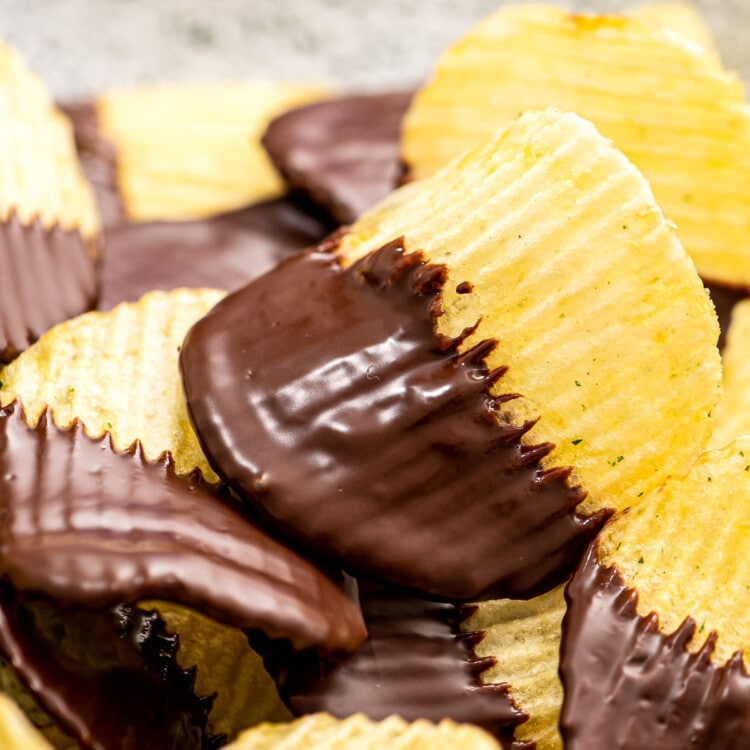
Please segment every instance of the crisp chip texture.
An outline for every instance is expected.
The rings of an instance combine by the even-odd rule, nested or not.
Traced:
[[[480,632],[485,635],[473,650],[477,657],[494,657],[496,663],[481,674],[483,684],[509,684],[514,703],[530,717],[516,728],[514,738],[519,741],[536,742],[536,750],[560,750],[562,742],[558,729],[558,723],[563,694],[558,672],[561,625],[566,608],[563,591],[564,586],[560,586],[531,600],[496,600],[479,603],[475,612],[460,626],[463,632]]]
[[[147,459],[155,459],[166,451],[171,451],[177,474],[187,474],[197,467],[209,483],[218,480],[202,452],[188,420],[178,367],[178,353],[187,330],[225,294],[221,291],[180,289],[170,292],[154,292],[144,295],[138,302],[122,304],[105,313],[91,312],[56,326],[0,373],[0,400],[5,406],[17,396],[23,406],[27,423],[34,426],[46,406],[50,407],[56,424],[63,428],[79,418],[89,436],[98,437],[109,431],[116,449],[125,450],[136,440],[140,441]]]
[[[242,730],[264,721],[285,721],[291,716],[279,697],[273,682],[264,669],[261,659],[250,647],[246,635],[240,630],[216,622],[190,609],[165,602],[149,602],[139,605],[148,608],[155,608],[165,620],[170,631],[179,633],[180,645],[177,655],[178,664],[183,668],[197,667],[195,689],[196,695],[216,695],[208,720],[207,734],[212,735],[225,734],[231,741]]]
[[[738,303],[733,309],[731,323],[727,336],[727,342],[723,352],[724,380],[724,393],[714,412],[715,416],[715,427],[709,444],[710,448],[722,448],[737,437],[750,434],[750,300]]]
[[[572,480],[588,493],[581,510],[630,506],[673,473],[685,473],[706,444],[712,427],[710,413],[719,398],[721,377],[716,315],[694,267],[658,207],[644,178],[591,124],[574,115],[550,111],[527,114],[483,147],[467,153],[430,179],[405,186],[362,217],[341,240],[339,251],[348,263],[402,235],[407,247],[423,251],[429,262],[446,264],[448,272],[438,332],[455,337],[468,327],[478,325],[462,346],[467,349],[483,339],[498,339],[498,345],[487,358],[488,368],[509,367],[492,390],[493,395],[522,394],[504,405],[503,417],[515,423],[539,420],[524,436],[523,444],[553,443],[555,447],[542,461],[543,468],[573,466]],[[473,285],[471,294],[459,294],[456,287],[466,281]]]
[[[0,221],[7,221],[14,211],[23,225],[30,225],[37,216],[46,229],[58,224],[65,230],[78,230],[88,243],[91,253],[95,252],[95,238],[99,230],[99,218],[93,193],[84,178],[78,162],[70,123],[54,106],[44,85],[38,77],[30,71],[16,51],[0,41]]]
[[[639,506],[620,516],[605,528],[600,539],[599,561],[604,566],[616,565],[626,586],[636,588],[638,595],[637,612],[643,616],[656,612],[662,633],[673,633],[689,615],[696,622],[696,634],[687,646],[694,651],[698,650],[712,631],[719,633],[713,660],[718,664],[724,663],[738,650],[750,654],[750,624],[746,615],[750,604],[750,556],[747,545],[750,528],[750,436],[746,436],[720,450],[705,452],[687,477],[668,482]]]
[[[343,720],[338,720],[327,714],[313,714],[286,724],[263,724],[245,733],[234,743],[228,746],[226,750],[456,750],[501,750],[496,741],[483,731],[470,725],[462,725],[446,720],[437,725],[421,720],[409,724],[399,717],[393,716],[375,724],[360,713]]]
[[[479,145],[497,128],[509,122],[524,110],[552,107],[574,112],[592,121],[645,174],[666,217],[677,224],[681,240],[704,278],[731,284],[750,284],[750,119],[739,77],[721,69],[716,54],[658,24],[632,17],[576,15],[545,5],[507,6],[482,22],[440,58],[431,81],[417,94],[404,120],[402,154],[413,178],[426,177],[468,147]]]
[[[238,208],[250,203],[282,195],[285,188],[260,143],[260,138],[270,120],[287,109],[321,98],[324,94],[323,87],[310,84],[237,83],[143,88],[111,92],[99,99],[96,106],[99,124],[104,134],[117,148],[118,186],[128,217],[134,220],[172,220],[205,217]]]

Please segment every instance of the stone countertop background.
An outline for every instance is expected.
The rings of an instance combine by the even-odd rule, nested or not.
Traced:
[[[59,99],[80,99],[107,88],[170,81],[205,81],[238,78],[325,80],[350,88],[384,89],[391,87],[404,88],[425,78],[439,53],[481,18],[508,1],[500,0],[0,0],[0,37],[18,48]],[[744,31],[750,27],[750,0],[694,0],[715,33],[725,63],[750,81],[750,46],[744,42]],[[619,0],[555,0],[558,5],[581,11],[613,11],[628,4]]]

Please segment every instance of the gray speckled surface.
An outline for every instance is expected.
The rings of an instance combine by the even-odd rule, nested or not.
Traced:
[[[501,0],[217,0],[0,0],[0,36],[19,48],[59,98],[77,98],[105,88],[160,81],[221,79],[247,77],[332,80],[351,87],[379,88],[406,85],[425,77],[438,53],[480,18],[502,4]],[[695,0],[715,31],[725,62],[750,80],[750,47],[742,40],[750,21],[750,0]],[[557,4],[579,10],[615,10],[625,4],[618,0],[571,0]]]

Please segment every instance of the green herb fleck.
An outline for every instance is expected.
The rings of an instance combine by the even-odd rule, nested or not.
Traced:
[[[712,482],[712,477],[710,476],[708,476],[707,479],[708,482]]]
[[[581,387],[581,385],[580,381],[576,380],[575,379],[575,384],[577,387]]]
[[[638,498],[642,497],[644,493],[643,492],[642,490],[641,492],[639,492],[637,496]]]
[[[698,630],[698,633],[702,633],[703,632],[705,627],[705,623],[703,621],[700,626]]]
[[[579,445],[582,441],[582,439],[575,439],[571,441],[573,445]]]
[[[743,457],[745,456],[744,451],[740,450],[739,453],[740,456]],[[0,386],[1,388],[1,384],[0,382]]]
[[[639,565],[644,563],[644,559],[642,555],[641,555],[638,560]]]
[[[628,229],[628,225],[627,224],[623,224],[622,226],[623,230],[627,230]]]

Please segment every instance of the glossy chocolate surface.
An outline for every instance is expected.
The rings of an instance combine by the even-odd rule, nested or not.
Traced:
[[[412,97],[412,93],[389,93],[391,94],[348,96],[308,105],[283,114],[270,124],[263,139],[264,145],[274,163],[286,180],[293,194],[315,213],[321,215],[334,227],[353,222],[358,216],[392,191],[398,183],[401,175],[399,152],[400,124]]]
[[[247,521],[198,478],[176,477],[169,458],[152,464],[143,458],[137,445],[128,453],[115,453],[107,436],[95,441],[85,436],[78,422],[69,431],[56,428],[46,413],[35,430],[28,427],[12,405],[0,414],[0,575],[17,590],[39,592],[68,606],[106,607],[153,598],[184,604],[238,628],[258,628],[272,638],[286,638],[297,648],[317,647],[332,652],[352,650],[366,638],[359,609],[334,582],[306,560]]]
[[[616,568],[605,568],[598,562],[596,545],[592,544],[567,590],[568,608],[563,627],[561,674],[565,690],[561,727],[567,750],[589,750],[593,748],[624,750],[647,748],[738,750],[750,747],[750,680],[740,654],[736,654],[724,667],[711,662],[716,633],[709,634],[698,653],[690,653],[685,646],[696,634],[696,623],[688,618],[672,635],[659,632],[657,615],[642,617],[636,611],[637,591],[626,586]]]
[[[1,362],[8,362],[24,350],[41,335],[56,324],[91,309],[96,303],[98,282],[96,265],[79,232],[63,230],[58,225],[50,229],[44,228],[38,220],[27,226],[21,224],[17,216],[13,213],[8,220],[0,222],[0,356]]]
[[[288,256],[321,240],[325,233],[324,227],[314,218],[306,214],[287,200],[280,199],[256,204],[236,211],[205,219],[179,222],[152,222],[123,224],[105,231],[106,251],[103,264],[99,309],[109,309],[120,302],[137,300],[142,294],[153,289],[171,290],[180,287],[210,287],[233,291],[249,281],[260,276]]]
[[[196,697],[193,691],[194,672],[180,670],[175,660],[176,638],[166,633],[164,624],[156,615],[122,605],[114,609],[94,611],[62,609],[47,599],[33,594],[25,601],[6,584],[0,584],[0,645],[22,678],[38,695],[43,704],[84,747],[99,750],[204,750],[218,746],[217,741],[206,736],[206,718],[212,701]]]
[[[450,600],[533,595],[557,584],[570,572],[607,513],[585,518],[575,512],[584,494],[568,484],[568,470],[539,468],[551,445],[521,446],[520,439],[530,425],[515,428],[499,421],[498,406],[506,397],[489,395],[489,387],[501,380],[504,369],[489,372],[484,360],[495,344],[485,340],[461,355],[456,350],[461,341],[438,336],[434,330],[446,269],[428,265],[393,242],[344,271],[331,253],[319,250],[296,257],[222,301],[188,333],[180,355],[189,413],[211,464],[233,488],[285,534],[335,559],[359,576],[380,578],[436,598]]]
[[[512,702],[506,685],[481,685],[480,673],[495,663],[493,658],[475,658],[472,648],[483,637],[481,633],[460,634],[459,627],[466,614],[454,604],[433,602],[396,592],[374,583],[359,581],[360,602],[368,631],[368,640],[351,656],[338,659],[321,659],[315,654],[293,654],[280,643],[260,647],[267,667],[276,680],[282,697],[294,714],[299,715],[325,711],[342,718],[361,711],[375,721],[396,714],[410,721],[424,718],[436,723],[446,718],[479,725],[500,740],[504,747],[525,748],[530,746],[512,741],[515,727],[527,718]]]

